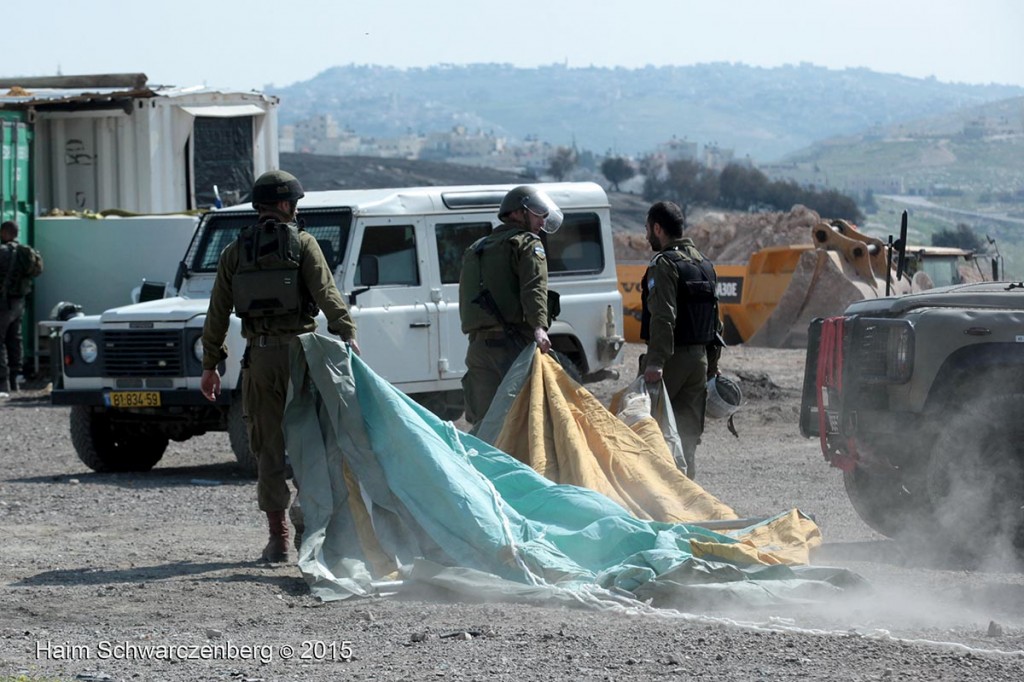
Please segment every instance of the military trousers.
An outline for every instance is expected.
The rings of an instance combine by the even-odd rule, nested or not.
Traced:
[[[462,380],[466,416],[466,420],[472,424],[477,424],[484,418],[505,375],[520,353],[522,348],[506,337],[499,338],[492,333],[472,337],[467,350],[466,361],[467,371]]]
[[[695,453],[704,429],[707,397],[707,365],[706,349],[704,345],[677,346],[663,368],[663,379],[672,408],[687,464],[687,474],[691,479],[695,477]]]
[[[257,495],[259,509],[265,512],[282,511],[288,509],[291,493],[287,483],[283,416],[289,382],[289,344],[283,343],[264,347],[250,346],[247,351],[248,363],[243,372],[243,407],[249,438],[250,448],[256,459],[258,472]]]
[[[21,297],[0,298],[0,392],[8,392],[13,385],[16,377],[22,370],[23,351],[22,332],[22,320],[25,307],[25,299]]]

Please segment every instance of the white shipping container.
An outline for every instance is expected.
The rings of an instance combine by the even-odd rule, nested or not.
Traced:
[[[197,193],[208,197],[213,187],[196,187],[197,177],[203,177],[205,170],[216,166],[227,179],[218,190],[248,192],[241,178],[251,179],[278,166],[277,99],[257,93],[227,93],[194,89],[157,89],[153,95],[122,99],[131,105],[124,108],[83,108],[71,111],[37,102],[34,121],[35,126],[37,207],[43,215],[53,209],[76,211],[116,209],[138,213],[170,213],[209,206],[213,202],[197,199]],[[248,139],[243,140],[218,138],[216,129],[197,146],[197,121],[208,124],[227,119],[244,124],[234,127]]]

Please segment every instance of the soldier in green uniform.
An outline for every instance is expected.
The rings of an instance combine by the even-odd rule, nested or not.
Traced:
[[[718,373],[718,361],[721,351],[720,322],[716,289],[717,279],[713,264],[698,251],[691,239],[683,237],[683,213],[673,202],[656,202],[648,211],[646,222],[647,240],[656,254],[650,263],[641,284],[642,300],[641,336],[647,343],[642,370],[647,383],[664,382],[677,424],[686,462],[687,474],[691,479],[695,477],[695,455],[704,427],[708,380]]]
[[[297,335],[317,330],[315,317],[321,308],[328,321],[328,330],[347,342],[355,353],[360,353],[354,337],[356,328],[316,239],[295,225],[297,201],[305,195],[298,180],[286,171],[272,171],[262,174],[253,185],[252,202],[259,215],[257,223],[240,231],[239,237],[221,252],[202,337],[204,352],[201,391],[212,402],[220,392],[220,376],[216,367],[228,356],[225,341],[232,309],[242,321],[242,334],[248,344],[242,362],[243,407],[247,422],[251,449],[256,459],[258,474],[257,496],[259,508],[267,514],[270,537],[261,557],[268,562],[287,561],[289,534],[286,515],[291,494],[286,481],[285,447],[282,423],[289,378],[289,344]]]
[[[18,390],[18,379],[23,369],[23,351],[22,328],[26,298],[32,290],[32,280],[43,272],[43,261],[38,251],[17,241],[19,230],[18,224],[13,221],[4,221],[0,227],[0,399],[7,398],[9,390]]]
[[[475,425],[484,417],[505,374],[524,346],[534,340],[542,353],[546,353],[552,348],[547,333],[549,321],[546,253],[539,235],[540,231],[554,232],[561,225],[562,213],[544,192],[530,186],[520,186],[508,191],[500,205],[498,217],[502,224],[468,248],[463,257],[459,288],[459,308],[462,332],[470,336],[466,359],[467,371],[462,381],[468,422]]]

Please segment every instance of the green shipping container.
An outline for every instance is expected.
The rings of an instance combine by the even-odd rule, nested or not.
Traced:
[[[2,158],[0,162],[0,217],[2,221],[15,220],[20,226],[20,241],[32,244],[33,233],[32,228],[34,193],[32,185],[33,181],[33,170],[31,162],[32,138],[33,134],[25,112],[0,110],[0,118]]]

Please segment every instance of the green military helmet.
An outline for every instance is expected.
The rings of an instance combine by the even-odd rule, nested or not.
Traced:
[[[253,186],[251,199],[254,206],[258,204],[275,204],[281,200],[296,201],[304,196],[303,188],[297,178],[288,172],[280,170],[266,171],[258,177]]]
[[[500,204],[498,218],[502,219],[506,216],[520,209],[526,209],[535,215],[545,217],[545,222],[542,229],[550,234],[558,230],[563,218],[563,214],[551,198],[543,191],[528,185],[522,185],[508,191]]]
[[[499,208],[499,218],[503,218],[507,215],[523,208],[530,208],[534,213],[542,214],[546,209],[537,198],[538,190],[530,185],[523,185],[514,188],[505,194]]]

